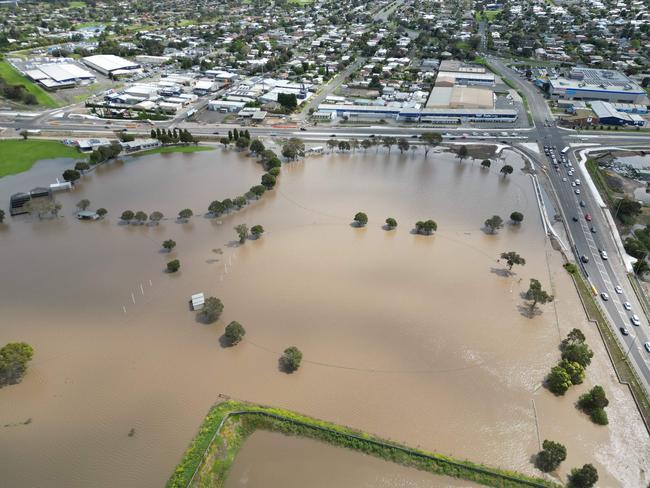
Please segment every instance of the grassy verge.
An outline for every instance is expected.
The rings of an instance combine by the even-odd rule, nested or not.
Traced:
[[[613,208],[617,199],[613,192],[607,183],[596,161],[588,159],[586,163],[586,167],[599,192],[604,198],[607,204],[611,208]]]
[[[47,159],[64,158],[85,159],[87,156],[79,152],[76,148],[65,145],[57,141],[47,140],[29,140],[4,140],[0,141],[0,177],[20,173],[29,170],[37,161]]]
[[[8,84],[17,85],[23,85],[27,91],[35,96],[38,104],[50,108],[54,108],[58,107],[58,103],[44,90],[39,86],[35,84],[23,76],[17,71],[6,61],[0,61],[0,75]]]
[[[616,373],[620,382],[629,386],[633,397],[646,427],[650,433],[650,399],[640,382],[621,345],[616,338],[612,329],[594,300],[594,296],[590,288],[578,271],[576,266],[572,269],[566,269],[572,274],[575,284],[589,320],[595,322],[606,347]]]
[[[191,443],[167,485],[168,488],[185,488],[189,486],[205,488],[219,487],[223,485],[239,448],[246,437],[257,429],[264,429],[313,438],[335,445],[360,451],[383,459],[429,472],[472,481],[488,486],[509,488],[526,487],[555,488],[561,486],[553,482],[526,476],[519,473],[492,468],[465,461],[406,447],[347,427],[312,418],[286,410],[255,405],[229,400],[214,406],[207,415],[196,437]]]
[[[204,146],[200,146],[193,145],[189,146],[169,146],[156,148],[140,152],[132,155],[137,156],[141,156],[154,154],[177,153],[189,153],[205,151],[210,151],[215,149],[214,147]]]

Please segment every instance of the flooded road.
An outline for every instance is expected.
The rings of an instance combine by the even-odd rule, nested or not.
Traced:
[[[354,451],[328,445],[311,439],[288,437],[278,433],[263,431],[258,431],[246,440],[233,465],[224,488],[266,488],[270,487],[299,488],[308,486],[312,488],[471,488],[482,486],[473,483],[444,476],[439,476],[398,465]]]
[[[37,354],[22,384],[0,389],[0,445],[0,469],[9,487],[162,487],[208,409],[220,393],[248,401],[280,406],[434,451],[537,475],[529,461],[546,435],[571,447],[559,474],[563,475],[580,462],[594,462],[605,486],[637,486],[649,469],[650,449],[630,399],[612,380],[606,357],[597,354],[585,384],[571,390],[571,398],[599,381],[615,399],[608,428],[596,427],[576,411],[570,398],[556,398],[539,386],[547,371],[559,359],[558,342],[574,326],[581,325],[596,350],[597,333],[590,331],[559,256],[546,244],[529,176],[518,170],[507,179],[499,175],[500,162],[487,171],[470,159],[460,163],[450,154],[410,155],[379,153],[333,154],[284,165],[277,188],[239,212],[216,220],[201,217],[211,200],[237,196],[259,182],[262,170],[253,160],[235,152],[217,151],[146,156],[103,167],[85,179],[76,191],[56,197],[64,207],[58,220],[13,219],[1,229],[0,343],[22,340],[33,345]],[[50,182],[63,171],[61,162],[39,163],[29,172],[0,180],[0,198],[5,209],[10,194]],[[226,308],[220,321],[206,327],[187,308],[190,295],[199,291],[222,298]],[[533,318],[525,316],[521,296],[533,276],[558,297]],[[171,218],[154,227],[120,225],[116,219],[125,209],[162,212]],[[109,210],[108,220],[81,223],[74,218],[74,204],[83,197]],[[303,367],[292,376],[278,372],[278,355],[291,344],[304,351]],[[496,213],[506,219],[514,209],[525,214],[523,226],[506,225],[496,236],[481,231],[484,220]],[[245,340],[235,348],[221,348],[219,338],[230,320],[240,321],[248,331]],[[237,245],[234,224],[263,225],[267,232],[261,239]],[[517,250],[528,262],[505,277],[499,252]],[[416,236],[410,232],[416,220],[436,219],[439,230],[434,236]],[[173,216],[187,206],[197,214],[188,224],[175,223]],[[370,217],[366,229],[350,227],[352,216],[362,210]],[[177,257],[182,269],[175,276],[162,273],[166,262]],[[160,243],[170,237],[179,244],[172,253],[161,252]],[[387,216],[396,218],[399,227],[391,232],[381,228]],[[522,165],[512,153],[508,160],[518,169]],[[630,449],[618,449],[623,434]]]

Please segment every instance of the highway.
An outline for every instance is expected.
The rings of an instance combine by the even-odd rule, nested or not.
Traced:
[[[544,123],[553,116],[541,92],[529,82],[523,79],[514,71],[506,67],[501,60],[489,56],[490,64],[511,80],[526,95],[534,119],[536,139],[542,147],[539,155],[527,150],[529,156],[536,161],[543,173],[547,175],[557,201],[575,257],[599,295],[596,299],[608,318],[615,333],[626,351],[646,390],[650,393],[650,353],[643,348],[644,343],[650,341],[650,327],[627,276],[625,265],[617,247],[603,209],[598,204],[578,167],[578,161],[573,151],[567,151],[567,158],[575,170],[572,177],[568,175],[569,166],[559,163],[557,171],[553,166],[552,161],[544,154],[543,145],[555,147],[555,153],[558,160],[562,149],[576,142],[576,134]],[[613,145],[650,143],[647,137],[631,134],[616,134],[615,136],[603,135],[591,137],[583,135],[577,136],[583,141],[598,142],[593,145]],[[633,326],[630,319],[633,313],[641,318],[641,326]],[[578,177],[584,183],[574,187],[571,183]],[[623,302],[631,303],[631,311],[624,309]],[[626,337],[620,332],[621,326],[630,332]],[[607,261],[601,257],[601,250],[608,254]],[[621,295],[615,291],[616,285],[622,288]],[[582,256],[589,258],[586,264],[581,261]],[[609,298],[604,300],[600,293],[606,293]],[[592,221],[585,220],[588,213]]]

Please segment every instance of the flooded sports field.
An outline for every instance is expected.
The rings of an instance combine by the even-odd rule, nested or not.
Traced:
[[[357,428],[416,447],[537,475],[530,461],[546,437],[566,444],[569,456],[558,472],[564,481],[570,468],[592,461],[604,486],[643,486],[649,482],[650,443],[629,395],[618,385],[595,327],[587,324],[573,285],[544,235],[532,185],[517,154],[506,152],[503,157],[516,171],[505,179],[498,171],[504,162],[494,159],[491,170],[481,168],[478,160],[459,160],[449,152],[404,154],[375,151],[324,155],[284,165],[276,188],[238,212],[212,220],[203,216],[211,200],[238,196],[260,181],[261,167],[244,154],[220,149],[190,154],[158,154],[111,163],[84,177],[76,190],[56,197],[64,205],[58,219],[44,220],[17,217],[1,228],[0,343],[19,340],[30,343],[37,353],[22,384],[0,389],[0,469],[8,487],[162,487],[217,395],[282,407]],[[572,327],[582,327],[595,354],[584,383],[558,399],[541,387],[542,380],[559,358],[558,343]],[[61,160],[37,163],[30,172],[0,179],[0,204],[6,209],[10,194],[53,182],[67,166]],[[603,385],[610,399],[608,427],[597,427],[573,407],[578,396],[595,384]],[[188,307],[189,296],[198,292],[220,297],[226,307],[219,322],[202,325]],[[532,317],[520,295],[535,277],[557,298]],[[118,216],[126,210],[162,211],[168,218],[156,226],[121,225]],[[84,197],[110,213],[103,221],[81,222],[75,218],[75,203]],[[282,351],[293,344],[305,354],[300,371],[290,375],[281,372],[277,362]],[[514,210],[524,213],[524,222],[489,235],[482,230],[484,220],[496,213],[506,220]],[[237,347],[222,347],[220,337],[230,320],[239,320],[248,333]],[[275,442],[272,434],[256,434],[248,441],[263,447],[241,451],[248,466]],[[267,232],[259,239],[239,246],[233,226],[262,224]],[[497,255],[510,250],[519,252],[528,262],[508,276]],[[439,231],[431,237],[411,233],[416,220],[436,220]],[[382,464],[377,476],[403,476],[401,467],[362,457]],[[352,216],[362,210],[370,219],[365,229],[351,226]],[[169,259],[180,259],[182,269],[173,276],[162,272]],[[177,211],[189,207],[195,212],[189,223],[175,222]],[[171,238],[178,244],[172,253],[161,252],[161,241]],[[417,472],[400,486],[415,486],[427,476]],[[398,227],[390,232],[381,227],[388,216],[397,219]],[[339,450],[328,459],[357,455]]]

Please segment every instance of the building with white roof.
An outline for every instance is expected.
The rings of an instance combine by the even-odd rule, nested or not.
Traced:
[[[51,90],[70,87],[80,84],[87,84],[95,81],[95,75],[73,63],[50,63],[38,65],[25,73],[29,78],[40,84],[45,88]]]
[[[102,74],[106,76],[117,76],[130,73],[140,69],[140,65],[115,55],[109,55],[101,54],[84,57],[82,60],[86,65]]]

